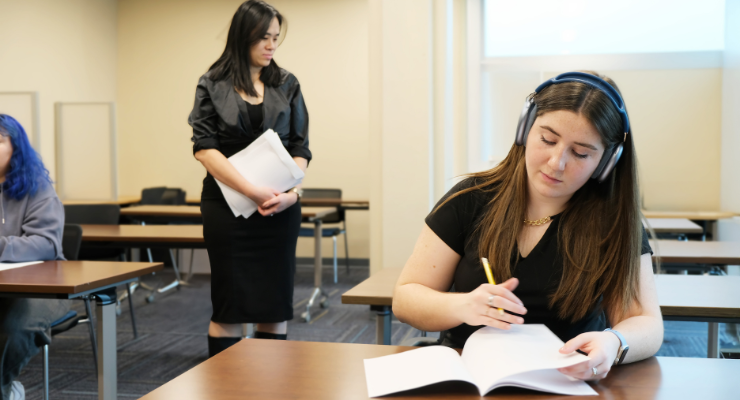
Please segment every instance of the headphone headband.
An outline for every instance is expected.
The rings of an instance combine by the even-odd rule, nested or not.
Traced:
[[[579,82],[588,85],[597,89],[604,93],[613,103],[620,115],[623,123],[623,130],[626,135],[630,130],[630,125],[626,110],[625,104],[621,96],[617,90],[607,82],[597,76],[591,74],[580,72],[566,72],[544,82],[535,89],[535,94],[539,93],[543,89],[551,85],[568,82]]]

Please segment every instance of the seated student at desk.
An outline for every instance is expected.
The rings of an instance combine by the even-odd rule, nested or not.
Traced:
[[[64,214],[63,207],[53,188],[47,171],[38,155],[31,146],[23,128],[15,119],[0,113],[0,262],[18,262],[63,259],[61,242],[64,224]],[[63,317],[68,310],[68,303],[60,300],[0,298],[0,383],[3,400],[25,399],[25,392],[21,383],[15,380],[31,357],[38,353],[40,347],[51,342],[49,330],[51,323]]]
[[[515,143],[502,163],[490,170],[474,173],[452,188],[433,209],[396,286],[392,310],[399,320],[425,331],[442,331],[440,344],[461,348],[469,336],[483,325],[510,330],[510,324],[535,323],[544,324],[565,342],[562,354],[580,350],[588,354],[591,361],[560,370],[577,379],[602,379],[616,363],[637,361],[651,356],[661,347],[663,327],[652,270],[651,251],[640,217],[635,150],[624,104],[615,84],[609,78],[599,78],[595,73],[565,73],[542,84],[527,100],[518,125]],[[481,258],[489,259],[497,285],[488,284]]]

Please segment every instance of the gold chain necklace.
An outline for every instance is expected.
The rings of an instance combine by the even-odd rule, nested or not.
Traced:
[[[526,219],[523,221],[525,225],[536,226],[540,226],[545,224],[551,221],[550,215],[545,217],[537,220],[526,220]]]

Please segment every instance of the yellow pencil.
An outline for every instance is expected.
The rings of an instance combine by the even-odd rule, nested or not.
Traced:
[[[490,266],[489,261],[485,258],[481,258],[487,278],[489,283],[493,285],[496,285]],[[498,308],[499,314],[502,315],[504,314],[504,310],[502,308]]]

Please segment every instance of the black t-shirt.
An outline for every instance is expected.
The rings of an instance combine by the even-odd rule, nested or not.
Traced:
[[[581,333],[592,331],[601,331],[610,326],[601,304],[601,297],[585,317],[574,323],[559,318],[556,310],[549,308],[549,297],[558,287],[561,279],[563,267],[563,259],[558,250],[557,232],[560,216],[551,216],[552,221],[543,236],[526,258],[520,258],[515,268],[517,248],[511,258],[512,274],[520,282],[514,293],[523,303],[528,312],[523,317],[527,324],[544,324],[562,340],[566,342]],[[493,194],[477,190],[456,197],[436,211],[429,214],[425,220],[431,230],[461,257],[454,274],[452,291],[464,293],[473,291],[482,284],[487,283],[487,279],[478,255],[478,238],[472,236],[475,228]],[[454,347],[463,347],[468,337],[480,327],[463,324],[442,333],[442,339]],[[457,184],[439,201],[438,205],[455,193],[471,186],[474,180],[468,178]],[[652,253],[646,234],[643,229],[642,254]]]

